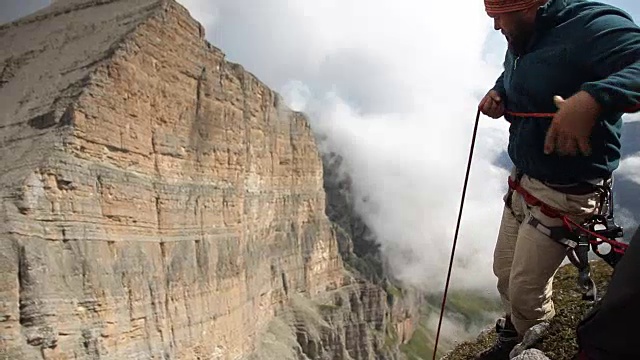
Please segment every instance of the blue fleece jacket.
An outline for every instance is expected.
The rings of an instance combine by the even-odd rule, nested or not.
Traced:
[[[553,101],[554,95],[559,95],[566,99],[581,90],[588,92],[603,106],[604,110],[594,127],[590,141],[592,150],[590,155],[562,156],[556,153],[548,155],[544,153],[544,140],[552,118],[515,117],[505,114],[505,119],[510,122],[510,129],[508,153],[515,166],[534,178],[560,184],[570,183],[608,176],[619,166],[621,144],[622,114],[640,111],[640,29],[626,12],[607,4],[583,0],[551,0],[539,10],[536,25],[536,32],[527,50],[518,57],[508,50],[505,57],[504,68],[494,87],[505,100],[506,109],[511,112],[538,113],[555,113],[557,109]]]

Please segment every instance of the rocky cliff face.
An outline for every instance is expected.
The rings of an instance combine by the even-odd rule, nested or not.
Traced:
[[[406,286],[397,286],[397,282],[389,273],[374,234],[361,217],[357,213],[351,187],[351,180],[348,175],[342,172],[342,158],[334,153],[323,154],[324,185],[327,197],[326,213],[336,229],[336,235],[341,256],[349,270],[357,276],[360,281],[375,284],[377,289],[384,290],[387,299],[389,324],[387,336],[403,345],[412,340],[423,343],[426,339],[413,337],[425,312],[428,298],[422,291]]]
[[[258,359],[390,359],[399,356],[394,328],[405,329],[410,318],[402,302],[390,300],[383,288],[350,275],[343,267],[333,225],[325,214],[322,162],[306,118],[283,107],[277,95],[240,66],[226,61],[223,53],[205,41],[203,28],[176,2],[162,0],[58,0],[49,8],[0,29],[0,154],[0,217],[0,356],[12,359],[68,358],[143,359],[235,359],[252,357]]]

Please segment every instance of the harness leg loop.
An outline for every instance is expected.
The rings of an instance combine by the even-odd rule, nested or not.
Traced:
[[[597,289],[595,284],[590,275],[590,266],[588,260],[589,244],[588,240],[579,237],[575,238],[571,232],[564,226],[547,226],[534,216],[530,215],[527,223],[551,239],[566,247],[567,256],[573,265],[577,268],[579,273],[577,281],[578,288],[582,294],[584,300],[589,301],[595,301],[597,298]]]

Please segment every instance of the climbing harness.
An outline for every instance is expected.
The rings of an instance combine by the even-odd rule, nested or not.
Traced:
[[[594,282],[591,278],[588,257],[589,248],[597,255],[614,268],[623,255],[628,245],[617,240],[623,237],[623,228],[615,222],[613,214],[613,194],[611,189],[612,179],[604,179],[603,185],[592,185],[594,191],[599,191],[601,195],[600,208],[597,215],[592,215],[584,223],[580,224],[561,212],[538,199],[520,185],[520,180],[523,175],[520,171],[516,171],[515,179],[508,177],[510,191],[505,200],[506,205],[510,208],[512,191],[518,192],[529,206],[538,207],[543,214],[551,218],[562,219],[562,225],[553,227],[547,226],[534,217],[529,215],[528,223],[552,239],[567,247],[567,255],[572,264],[579,270],[578,284],[585,300],[592,301],[597,300],[597,290]],[[610,245],[610,251],[604,252],[599,247],[604,244]]]
[[[600,208],[597,215],[593,215],[582,224],[578,224],[568,216],[564,215],[559,211],[549,206],[533,196],[518,184],[523,174],[517,173],[515,180],[508,178],[510,191],[505,201],[508,207],[512,191],[516,191],[521,194],[529,206],[539,207],[541,212],[545,215],[552,218],[558,218],[562,220],[562,226],[554,227],[547,227],[534,217],[530,216],[528,222],[532,226],[545,234],[552,239],[567,247],[567,257],[578,270],[578,285],[583,295],[583,299],[595,302],[598,298],[595,282],[591,279],[588,255],[590,249],[611,266],[614,267],[623,255],[628,245],[616,240],[623,237],[623,228],[614,222],[613,206],[612,178],[604,179],[602,185],[587,184],[595,190],[601,193]],[[505,114],[515,117],[542,118],[553,118],[554,113],[529,113],[505,111]],[[600,246],[606,244],[611,248],[608,252],[601,251]],[[606,207],[607,211],[602,211]]]

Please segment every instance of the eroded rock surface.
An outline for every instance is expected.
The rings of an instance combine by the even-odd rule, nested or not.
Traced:
[[[306,118],[282,106],[279,96],[240,66],[226,61],[224,54],[206,41],[204,30],[181,5],[169,0],[57,0],[48,8],[0,28],[0,220],[0,359],[402,359],[398,346],[412,337],[418,295],[393,292],[345,269],[340,254],[350,261],[365,256],[349,246],[362,227],[349,206],[339,209],[331,205],[326,217],[326,201],[335,205],[340,197],[325,195],[322,160]],[[372,276],[378,283],[385,279],[378,268]]]
[[[336,238],[326,215],[321,160],[306,118],[281,106],[277,95],[240,66],[225,61],[223,53],[206,42],[203,29],[181,5],[170,0],[96,1],[56,1],[53,6],[18,22],[0,27],[0,145],[0,192],[2,199],[0,230],[0,350],[10,358],[146,359],[151,358],[235,358],[251,352],[259,336],[292,294],[311,296],[342,286],[343,276]]]

